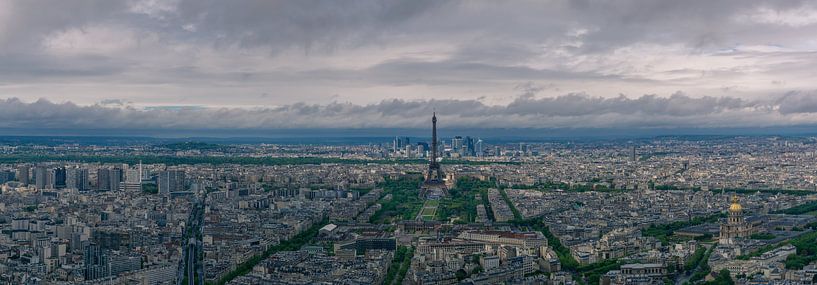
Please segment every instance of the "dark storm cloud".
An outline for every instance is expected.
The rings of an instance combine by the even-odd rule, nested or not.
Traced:
[[[600,1],[524,1],[501,3],[490,1],[403,1],[397,0],[379,1],[369,0],[337,1],[267,1],[263,0],[213,1],[181,0],[173,11],[162,12],[157,24],[142,24],[159,29],[178,38],[219,46],[265,46],[276,52],[289,47],[296,47],[308,52],[330,52],[338,48],[375,44],[388,46],[391,39],[410,36],[420,41],[447,39],[451,40],[468,39],[460,54],[462,60],[472,60],[479,55],[484,60],[524,60],[531,54],[529,48],[515,43],[562,42],[574,37],[571,33],[584,29],[582,45],[572,48],[586,52],[598,52],[640,42],[680,43],[693,47],[703,48],[752,41],[760,33],[779,42],[791,42],[792,28],[783,26],[751,24],[751,30],[734,22],[736,17],[762,7],[775,11],[801,7],[811,1],[795,0],[661,1],[648,0]],[[186,25],[196,28],[193,32],[180,29]]]
[[[602,75],[590,72],[572,72],[543,69],[537,69],[521,66],[506,66],[477,63],[467,63],[452,61],[428,62],[406,61],[393,61],[378,65],[366,70],[365,74],[369,78],[379,79],[388,82],[398,82],[406,80],[413,80],[426,79],[430,81],[459,81],[466,80],[470,81],[489,80],[517,80],[524,81],[538,79],[551,79],[571,80],[594,79],[602,80],[607,79],[625,80],[616,76],[608,75]]]
[[[766,7],[773,10],[796,8],[811,2],[806,0],[686,1],[625,0],[621,1],[524,1],[501,3],[491,1],[371,0],[329,1],[274,1],[260,0],[214,1],[185,0],[171,1],[105,1],[93,0],[35,1],[11,1],[3,33],[4,44],[28,47],[49,33],[94,24],[115,24],[158,33],[168,40],[220,46],[270,46],[273,52],[293,46],[307,50],[326,51],[339,47],[389,43],[387,39],[410,36],[419,40],[448,38],[455,40],[467,35],[472,46],[463,47],[462,56],[475,55],[499,59],[523,59],[528,48],[517,43],[562,40],[575,29],[587,29],[583,49],[590,50],[607,49],[641,41],[650,41],[663,43],[682,42],[689,45],[719,44],[723,41],[733,41],[732,37],[750,37],[760,32],[779,31],[782,37],[793,31],[784,27],[757,24],[751,32],[733,23],[735,15],[751,12],[754,7]]]
[[[213,1],[184,0],[176,1],[152,0],[148,1],[68,0],[58,2],[34,0],[28,1],[17,1],[11,0],[2,7],[8,9],[4,19],[3,36],[4,43],[21,46],[35,44],[42,36],[51,32],[84,27],[90,24],[119,24],[163,33],[169,37],[221,45],[252,45],[295,46],[332,45],[367,41],[369,36],[385,33],[396,25],[428,10],[445,5],[445,1],[398,1],[394,0],[380,1],[365,0],[337,1],[275,1],[259,0]],[[190,25],[191,29],[185,30],[183,25]]]
[[[265,45],[284,48],[291,46],[320,50],[331,49],[339,45],[359,45],[385,33],[397,25],[429,10],[442,5],[444,1],[432,1],[428,0],[410,1],[389,0],[385,1],[354,0],[350,1],[261,1],[251,0],[229,1],[210,1],[184,0],[179,3],[177,11],[171,21],[175,21],[180,26],[190,23],[195,29],[194,36],[203,36],[206,41],[222,45],[232,45],[236,43],[248,46]]]
[[[811,91],[807,92],[799,91],[793,91],[786,94],[780,99],[777,102],[780,114],[792,114],[813,113],[817,113],[817,92]]]
[[[735,22],[741,15],[752,12],[760,6],[774,11],[778,11],[800,7],[811,2],[798,0],[766,1],[749,1],[737,0],[715,1],[698,0],[686,1],[612,0],[606,1],[581,0],[577,1],[568,1],[572,11],[566,15],[582,15],[582,24],[598,28],[588,33],[586,50],[604,50],[635,42],[682,43],[690,46],[702,48],[732,44],[754,38],[761,34],[766,38],[770,36],[786,42],[793,40],[784,36],[793,31],[789,28],[780,26],[751,24],[752,29],[747,30],[745,25]]]
[[[180,107],[139,109],[125,106],[103,105],[81,106],[69,102],[55,103],[45,100],[27,103],[14,98],[0,101],[0,126],[9,128],[126,129],[268,129],[291,128],[333,128],[342,127],[365,128],[402,127],[420,128],[425,127],[428,115],[435,110],[448,127],[491,128],[531,127],[538,128],[591,127],[624,127],[633,128],[666,127],[700,127],[703,122],[709,126],[736,127],[759,124],[758,121],[741,119],[744,115],[762,119],[792,112],[817,112],[817,102],[809,97],[789,94],[776,101],[748,101],[736,98],[692,97],[682,94],[676,94],[666,98],[650,95],[630,99],[625,97],[603,98],[580,94],[570,94],[553,98],[536,99],[529,96],[522,96],[506,106],[490,106],[475,100],[433,100],[425,101],[385,100],[376,104],[358,105],[348,103],[312,104],[300,103],[271,108],[184,108]],[[811,107],[792,110],[790,104],[803,104],[793,100],[810,100],[805,105]],[[790,124],[768,121],[765,125]],[[773,110],[779,107],[780,112]]]
[[[0,13],[0,41],[3,53],[11,50],[20,51],[33,51],[33,47],[37,46],[44,36],[53,32],[75,27],[82,27],[91,23],[108,22],[127,18],[127,6],[125,1],[91,0],[66,0],[57,2],[41,0],[22,1],[10,0],[0,5],[5,11]]]
[[[693,98],[677,92],[669,97],[660,97],[656,95],[646,95],[632,99],[622,96],[611,98],[594,97],[583,94],[572,94],[551,98],[535,99],[521,98],[516,100],[505,108],[508,113],[515,114],[532,114],[550,116],[568,116],[614,114],[625,114],[661,115],[677,117],[714,114],[728,110],[737,110],[743,108],[754,107],[758,103],[748,102],[737,98],[723,97],[709,97]]]
[[[107,57],[97,56],[83,56],[76,58],[58,58],[46,55],[41,55],[34,57],[23,54],[12,54],[6,57],[0,56],[0,72],[3,76],[0,79],[0,84],[26,81],[37,78],[52,78],[67,79],[79,77],[88,77],[110,75],[119,73],[125,70],[122,62]]]

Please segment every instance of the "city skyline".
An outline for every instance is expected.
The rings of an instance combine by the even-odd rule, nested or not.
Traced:
[[[321,282],[380,284],[603,284],[628,285],[634,277],[655,284],[747,284],[760,281],[793,284],[813,284],[817,266],[817,194],[815,137],[746,136],[715,139],[667,137],[636,141],[614,140],[579,142],[493,143],[470,154],[469,138],[456,136],[442,144],[439,164],[430,164],[436,152],[423,153],[425,142],[398,136],[392,144],[341,145],[213,144],[194,142],[162,144],[121,141],[107,145],[70,143],[3,142],[0,157],[0,230],[1,282],[30,285],[29,279],[69,285],[90,282],[168,284],[249,284]],[[443,180],[422,176],[442,164],[445,171]]]

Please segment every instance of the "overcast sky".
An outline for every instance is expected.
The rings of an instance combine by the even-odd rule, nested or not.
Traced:
[[[817,124],[817,2],[780,0],[690,1],[665,0],[555,1],[354,1],[184,0],[80,1],[0,0],[0,128],[182,128],[186,129],[237,128],[242,129],[427,127],[429,113],[436,108],[446,126],[486,128],[587,128],[761,127]]]

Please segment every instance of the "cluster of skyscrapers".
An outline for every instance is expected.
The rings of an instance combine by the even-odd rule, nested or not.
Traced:
[[[141,190],[142,175],[140,173],[140,168],[115,167],[111,168],[99,168],[96,172],[96,183],[92,183],[90,169],[75,167],[40,165],[32,167],[26,165],[18,167],[15,177],[17,181],[24,185],[32,185],[38,189],[60,189],[69,188],[84,191],[90,190],[105,191],[130,190]]]
[[[159,193],[166,194],[184,191],[185,187],[185,172],[182,170],[167,170],[159,173],[157,178],[157,182]]]
[[[32,184],[38,189],[52,189],[75,188],[81,190],[88,190],[89,188],[87,169],[67,168],[63,166],[52,167],[40,165],[32,168],[28,165],[23,165],[18,167],[16,173],[9,170],[4,171],[3,178],[7,181],[17,180],[24,185],[28,185]]]
[[[183,192],[186,188],[184,170],[168,170],[156,172],[152,178],[148,172],[144,171],[140,164],[135,167],[130,167],[126,164],[109,167],[100,167],[94,170],[78,166],[52,165],[37,165],[23,164],[14,169],[0,171],[0,183],[15,181],[22,186],[27,186],[42,190],[75,189],[82,191],[141,191],[144,182],[155,183],[161,193],[167,194],[175,192]]]
[[[480,157],[484,156],[486,152],[483,140],[467,136],[454,136],[447,145],[444,140],[438,141],[438,145],[443,146],[438,149],[438,157]],[[412,145],[410,137],[401,137],[395,137],[392,150],[396,156],[401,156],[409,158],[417,158],[430,157],[430,150],[429,143],[425,142],[418,142]]]

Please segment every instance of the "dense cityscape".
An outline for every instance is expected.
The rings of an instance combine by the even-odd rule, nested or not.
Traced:
[[[0,0],[0,285],[803,285],[817,285],[817,8],[817,0],[539,0],[533,1],[453,0]]]
[[[734,280],[742,284],[811,284],[817,277],[817,192],[815,186],[817,137],[661,137],[650,139],[494,143],[469,137],[437,138],[437,121],[434,117],[432,139],[397,137],[391,142],[348,145],[215,144],[196,142],[106,145],[71,143],[5,143],[0,154],[2,191],[0,202],[0,282],[11,284],[557,284],[691,284]]]

